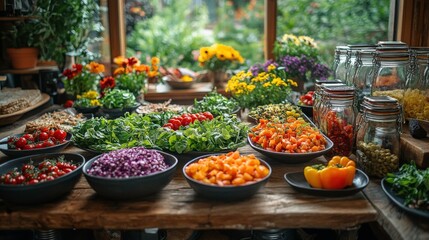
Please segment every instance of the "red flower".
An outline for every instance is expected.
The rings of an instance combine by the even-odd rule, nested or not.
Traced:
[[[74,70],[75,71],[78,73],[82,72],[83,66],[82,64],[74,64],[72,67]]]
[[[107,88],[110,88],[111,89],[115,87],[115,79],[111,76],[107,77],[106,77],[101,80],[100,83],[101,90],[103,90]]]
[[[139,62],[139,60],[138,59],[134,57],[130,57],[129,59],[128,57],[128,64],[129,66],[133,66]]]
[[[63,71],[63,75],[67,77],[68,80],[69,78],[69,80],[73,78],[73,74],[71,70],[72,69],[66,69]]]

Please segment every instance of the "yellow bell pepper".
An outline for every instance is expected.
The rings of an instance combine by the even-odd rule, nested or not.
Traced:
[[[304,167],[304,175],[306,180],[311,186],[315,188],[332,189],[342,189],[353,184],[353,180],[355,175],[356,170],[354,161],[347,158],[342,158],[336,156],[330,161],[327,166],[321,164],[310,166]]]

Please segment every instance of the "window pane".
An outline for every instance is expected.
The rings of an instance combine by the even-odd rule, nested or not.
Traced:
[[[376,44],[378,41],[387,40],[388,34],[388,28],[390,0],[381,0],[377,1],[365,0],[338,0],[334,1],[330,0],[278,0],[277,33],[277,37],[281,37],[284,34],[305,35],[313,38],[318,42],[322,61],[330,67],[333,63],[335,45],[360,44],[364,43],[371,44]]]
[[[264,1],[236,0],[232,1],[220,0],[187,0],[175,1],[165,0],[161,1],[149,0],[127,0],[125,10],[127,34],[126,38],[127,46],[127,56],[136,56],[142,59],[152,56],[158,56],[161,60],[161,64],[167,67],[186,67],[197,71],[202,70],[195,58],[200,48],[215,43],[220,43],[229,45],[238,50],[247,61],[247,65],[263,61],[263,41]]]

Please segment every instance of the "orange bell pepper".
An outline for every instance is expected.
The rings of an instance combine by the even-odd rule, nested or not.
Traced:
[[[311,186],[315,188],[332,189],[342,189],[353,184],[353,180],[355,175],[356,167],[355,169],[355,164],[352,160],[339,157],[335,157],[328,163],[327,167],[321,164],[310,166],[304,167],[304,175],[306,180]]]

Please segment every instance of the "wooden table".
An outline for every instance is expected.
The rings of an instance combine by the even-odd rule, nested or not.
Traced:
[[[269,159],[254,151],[247,145],[238,150],[243,154],[252,153],[265,160],[271,165],[273,172],[267,185],[254,196],[246,200],[237,202],[219,202],[208,200],[198,196],[189,186],[183,176],[181,170],[184,163],[193,157],[184,155],[179,155],[179,165],[174,179],[158,194],[138,200],[121,202],[102,199],[93,191],[83,176],[70,194],[54,202],[35,206],[22,206],[10,205],[0,201],[0,229],[107,229],[136,230],[148,228],[179,229],[269,229],[300,228],[320,228],[337,229],[342,239],[354,239],[359,226],[364,223],[378,223],[389,235],[393,239],[429,239],[429,224],[427,220],[417,219],[407,215],[389,201],[382,191],[378,180],[372,180],[368,187],[362,192],[348,197],[334,198],[312,196],[297,192],[286,183],[283,177],[285,172],[301,171],[305,165],[324,161],[323,157],[317,158],[308,163],[294,165],[281,163]],[[70,145],[64,152],[80,153],[88,159],[94,155]],[[0,163],[11,159],[0,154]],[[0,138],[5,136],[8,132],[0,130]],[[18,132],[23,130],[19,126],[15,126]]]

